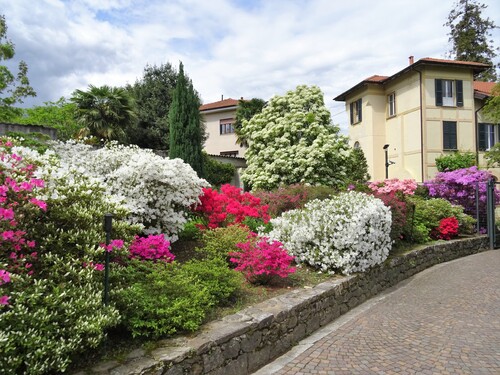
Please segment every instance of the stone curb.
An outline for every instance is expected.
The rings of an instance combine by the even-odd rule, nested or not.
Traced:
[[[245,309],[237,313],[209,323],[193,338],[174,338],[160,341],[158,348],[149,353],[139,350],[132,352],[123,363],[112,361],[100,363],[85,371],[79,371],[77,375],[90,374],[131,375],[180,375],[184,374],[201,375],[241,375],[250,374],[286,352],[294,345],[321,327],[382,291],[415,274],[436,264],[483,251],[488,249],[488,239],[485,235],[449,241],[417,249],[372,268],[365,273],[348,276],[335,280],[322,283],[311,289],[295,290]]]

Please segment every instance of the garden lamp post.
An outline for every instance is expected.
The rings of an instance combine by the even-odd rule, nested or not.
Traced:
[[[389,161],[388,156],[388,150],[389,144],[385,144],[383,147],[383,148],[385,155],[385,179],[388,179],[388,169],[390,165],[395,164],[395,162],[391,161]]]
[[[110,252],[105,248],[105,263],[104,286],[104,304],[107,306],[109,303],[109,272]],[[110,243],[111,234],[112,228],[112,220],[113,216],[110,212],[104,215],[104,229],[106,233],[106,248]]]

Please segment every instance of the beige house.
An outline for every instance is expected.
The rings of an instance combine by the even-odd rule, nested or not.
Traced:
[[[235,120],[237,107],[239,100],[229,98],[219,101],[202,105],[199,109],[206,127],[207,137],[205,144],[205,150],[211,157],[220,162],[232,164],[237,168],[231,184],[243,188],[243,183],[241,179],[241,175],[246,166],[246,162],[244,158],[246,148],[238,143],[233,124]]]
[[[243,158],[246,150],[243,146],[237,143],[237,138],[234,131],[234,123],[236,115],[236,111],[238,104],[238,100],[230,98],[200,106],[200,112],[205,123],[208,138],[205,143],[205,151],[210,155],[217,155]]]
[[[481,109],[494,84],[474,81],[475,75],[490,67],[481,63],[424,58],[414,62],[412,55],[407,67],[391,76],[381,76],[375,75],[364,80],[333,99],[345,102],[349,118],[349,133],[351,145],[355,147],[361,147],[367,160],[370,174],[373,180],[383,180],[387,172],[388,178],[412,178],[418,181],[424,181],[433,177],[437,171],[434,160],[440,156],[457,150],[475,152],[480,163],[484,165],[483,152],[500,140],[498,125],[485,122],[481,115]]]

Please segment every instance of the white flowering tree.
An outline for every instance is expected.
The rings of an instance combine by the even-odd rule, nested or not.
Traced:
[[[323,95],[320,89],[315,86],[304,86],[297,86],[296,91],[289,91],[283,96],[274,96],[261,112],[248,121],[243,121],[242,132],[249,145],[246,156],[248,167],[244,172],[243,180],[253,188],[270,190],[282,184],[305,183],[317,185],[339,186],[345,182],[347,160],[349,156],[349,149],[346,137],[339,135],[339,127],[332,124],[330,113],[324,104]]]

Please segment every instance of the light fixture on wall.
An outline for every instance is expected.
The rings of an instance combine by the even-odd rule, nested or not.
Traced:
[[[383,147],[383,148],[385,155],[385,179],[388,179],[388,169],[390,165],[395,164],[395,162],[391,161],[389,161],[388,156],[388,150],[389,144],[385,144]]]

